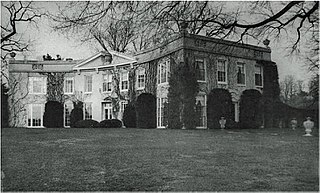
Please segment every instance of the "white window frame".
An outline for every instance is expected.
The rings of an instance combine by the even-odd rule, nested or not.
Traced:
[[[218,84],[227,84],[228,80],[228,64],[227,59],[221,58],[220,57],[217,61],[217,65],[216,70],[217,68],[216,76],[217,74],[217,80]],[[219,81],[218,73],[218,69],[219,61],[223,61],[225,62],[225,66],[224,66],[225,68],[225,72],[224,70],[225,74],[225,81]]]
[[[206,63],[205,59],[199,58],[198,57],[195,61],[195,65],[197,61],[198,62],[202,62],[204,66],[203,65],[204,69],[204,80],[197,80],[197,82],[207,82],[207,74]]]
[[[29,77],[28,82],[29,80],[29,94],[46,94],[47,90],[47,77]],[[39,92],[34,92],[34,81],[37,80],[37,78],[39,82],[40,80],[41,86],[41,91]]]
[[[29,109],[27,115],[27,127],[39,128],[43,128],[44,127],[43,124],[44,107],[44,104],[30,104],[26,107]],[[36,106],[40,106],[41,110],[40,115],[41,113],[40,120],[40,126],[33,126],[33,107]],[[29,127],[28,121],[29,117],[31,121],[30,120],[30,125]]]
[[[240,61],[238,61],[237,64],[237,78],[236,82],[237,80],[237,85],[242,86],[246,86],[246,66],[244,62]],[[239,65],[243,65],[243,69],[244,79],[244,84],[238,83],[238,66],[241,66]]]
[[[169,59],[164,61],[160,63],[159,62],[158,69],[158,85],[168,84],[169,83],[170,71],[170,61]],[[162,73],[162,68],[160,67],[164,66],[165,71],[166,72]],[[165,80],[164,82],[161,82],[163,77],[162,75],[164,74]]]
[[[156,116],[157,120],[157,128],[164,128],[167,126],[162,124],[165,124],[163,123],[164,117],[163,118],[164,113],[162,116],[162,110],[165,108],[161,105],[165,102],[168,102],[168,98],[164,97],[162,98],[158,97],[160,98],[157,98],[157,118]]]
[[[84,93],[92,93],[93,87],[93,76],[91,75],[84,75],[84,85],[85,89],[84,87]],[[89,91],[88,87],[89,89],[89,83],[87,78],[91,77],[89,78],[91,78],[91,91]]]
[[[196,96],[196,105],[198,102],[200,97],[203,97],[204,101],[204,106],[201,107],[204,109],[203,112],[205,116],[204,117],[204,121],[203,119],[204,123],[203,126],[197,126],[195,127],[199,129],[203,129],[207,128],[207,96],[205,95],[200,95],[202,94]]]
[[[138,68],[137,71],[136,75],[136,79],[137,89],[140,90],[144,89],[145,88],[145,84],[146,78],[145,69],[143,68]],[[140,85],[139,82],[140,84],[139,80],[140,76],[143,76],[143,86]]]
[[[105,74],[103,74],[103,79],[102,92],[105,93],[109,93],[113,91],[113,84],[112,86],[113,80],[113,74],[109,72]],[[110,91],[108,90],[104,90],[104,84],[106,84],[106,88],[108,88],[108,83],[111,83],[111,89]],[[109,80],[111,76],[111,82]],[[105,78],[106,77],[108,78]]]
[[[129,85],[129,72],[124,70],[122,71],[120,71],[120,86],[119,84],[120,88],[120,91],[128,91]],[[123,90],[122,86],[123,88],[123,81],[127,81],[127,88],[124,88]],[[123,80],[123,76],[125,73],[126,76],[126,80]]]
[[[128,101],[121,101],[120,109],[120,113],[121,111],[123,113],[125,109],[125,106],[128,105]]]
[[[255,63],[254,70],[254,83],[255,87],[259,88],[263,88],[263,79],[264,81],[263,73],[263,69],[262,65],[256,64]],[[256,67],[260,67],[261,79],[261,85],[257,85],[255,84],[256,82],[255,78],[257,77],[255,77],[256,73]]]
[[[71,109],[68,116],[69,116],[69,120],[70,118],[71,112],[73,108],[73,103],[71,102],[68,102],[64,103],[64,116],[63,114],[64,120],[64,127],[69,128],[70,126],[71,125],[66,125],[67,122],[66,117],[66,108],[67,106],[71,107]]]
[[[65,77],[64,84],[64,94],[73,94],[74,92],[74,77]],[[71,89],[72,91],[71,92],[67,92],[67,87],[68,89],[67,85],[67,81],[71,81],[70,80],[72,81],[72,85]]]
[[[92,102],[85,102],[83,106],[83,112],[84,116],[83,114],[84,120],[92,120],[93,118],[93,117],[92,111],[93,112],[92,106]],[[91,107],[88,109],[89,114],[89,118],[86,117],[86,109],[87,107]],[[90,117],[91,114],[91,119]]]

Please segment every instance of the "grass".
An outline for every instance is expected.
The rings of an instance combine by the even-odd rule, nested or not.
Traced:
[[[6,128],[1,130],[1,170],[6,174],[2,182],[4,191],[319,191],[318,171],[319,167],[319,155],[318,136],[310,137],[302,137],[304,133],[302,129],[294,131],[288,129],[228,130],[159,130],[131,129],[30,129]]]

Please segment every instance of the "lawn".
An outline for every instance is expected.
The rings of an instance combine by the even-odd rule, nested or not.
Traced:
[[[103,129],[19,129],[10,128],[1,130],[1,170],[6,174],[2,182],[4,191],[319,191],[318,171],[319,167],[319,155],[318,136],[308,137],[303,137],[304,131],[301,129],[294,131],[287,129],[230,130],[189,130]]]

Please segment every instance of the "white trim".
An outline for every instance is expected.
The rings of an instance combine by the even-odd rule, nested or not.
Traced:
[[[129,57],[114,51],[109,51],[112,56],[117,56],[125,59],[130,60],[130,61],[123,63],[118,64],[102,65],[104,66],[89,67],[81,68],[80,66],[84,65],[89,62],[96,59],[97,58],[101,56],[102,56],[103,53],[101,52],[98,53],[81,62],[77,65],[72,68],[75,69],[90,69],[107,67],[117,65],[129,64],[137,62],[134,58]]]
[[[37,76],[35,77],[28,77],[29,86],[28,90],[29,94],[45,95],[47,92],[47,77],[45,76]],[[34,80],[38,78],[41,83],[41,92],[34,92]]]
[[[165,85],[169,84],[170,68],[171,64],[170,66],[170,59],[167,59],[158,64],[158,70],[157,79],[158,77],[157,85]],[[165,70],[166,82],[161,82],[161,65],[165,65]]]
[[[146,75],[145,70],[146,72],[145,68],[139,67],[138,67],[136,71],[136,84],[137,90],[143,90],[145,87]],[[143,71],[144,81],[144,86],[143,87],[139,87],[139,74],[140,76],[139,72],[140,72]]]
[[[30,104],[28,104],[27,108],[29,108],[29,110],[27,114],[27,126],[25,127],[30,128],[44,128],[43,123],[44,108],[44,104],[34,103]],[[40,106],[40,126],[33,126],[32,122],[33,118],[33,106]],[[31,124],[29,127],[28,120],[30,116],[30,124]]]
[[[70,128],[70,126],[66,126],[66,118],[65,120],[66,116],[66,108],[67,104],[71,104],[71,105],[73,109],[73,103],[71,101],[67,101],[69,102],[66,102],[63,104],[64,106],[63,121],[63,126],[66,128]],[[69,116],[71,115],[72,108],[69,113],[70,113]]]
[[[205,120],[203,120],[204,122],[204,126],[196,126],[196,129],[207,129],[207,95],[199,93],[196,97],[196,104],[197,102],[197,97],[204,97],[204,103],[205,109],[204,107],[205,111]]]
[[[75,93],[74,92],[75,85],[74,78],[75,77],[65,77],[64,81],[64,85],[63,88],[64,94],[68,94],[67,95]],[[68,80],[72,80],[72,92],[67,92],[65,91],[66,87],[66,81]]]
[[[263,88],[264,84],[263,83],[264,78],[263,75],[263,66],[259,64],[255,64],[254,67],[254,84],[256,88]],[[261,87],[260,85],[256,85],[255,82],[256,82],[255,77],[256,72],[255,71],[255,67],[258,66],[259,66],[261,70]]]
[[[112,87],[113,81],[113,74],[110,72],[108,72],[102,75],[102,93],[111,93],[113,90],[113,85]],[[106,83],[108,85],[109,82],[104,80],[106,79],[104,77],[106,76],[111,76],[111,91],[106,90],[105,92],[103,89],[103,84]]]
[[[129,71],[127,70],[124,70],[120,71],[120,81],[119,88],[120,86],[120,91],[128,91],[129,87]],[[125,74],[126,74],[127,80],[126,79],[127,83],[127,88],[126,89],[122,89],[122,75]]]
[[[238,75],[238,64],[243,64],[243,67],[244,71],[243,69],[244,73],[244,84],[239,84],[238,81],[238,76],[237,79],[237,85],[240,86],[246,86],[246,79],[247,81],[246,74],[246,63],[243,61],[237,61],[236,63],[237,77]]]
[[[216,69],[217,83],[220,84],[227,84],[228,82],[228,60],[225,58],[218,58],[217,61],[216,65]],[[219,61],[225,61],[225,81],[222,81],[224,82],[218,80],[219,76],[218,78],[218,65]]]
[[[204,58],[198,57],[195,59],[195,62],[199,61],[197,62],[203,62],[204,67],[204,71],[205,75],[204,73],[204,79],[206,80],[197,80],[197,82],[204,83],[208,82],[207,81],[207,69],[206,60]]]
[[[91,74],[89,75],[84,75],[84,94],[87,94],[92,93],[93,89],[93,75]],[[91,91],[86,91],[87,85],[87,81],[86,77],[91,77]]]
[[[85,102],[83,106],[83,116],[84,120],[92,120],[93,118],[93,111],[92,104],[94,103],[90,102]],[[88,108],[90,105],[90,111],[89,111],[91,114],[91,119],[86,119],[86,113],[85,115],[86,111],[86,108],[88,104]]]

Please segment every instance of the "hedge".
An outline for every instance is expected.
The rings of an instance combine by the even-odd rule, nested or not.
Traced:
[[[136,115],[137,121],[136,119],[137,127],[140,128],[156,128],[156,97],[153,95],[149,93],[143,93],[139,95],[136,102]]]
[[[240,127],[243,128],[259,128],[262,124],[262,118],[261,97],[261,93],[257,90],[254,89],[244,90],[243,92],[240,99]]]
[[[59,103],[61,102],[53,101],[48,101],[45,105],[45,111],[43,117],[43,125],[48,128],[63,127],[63,116],[64,112],[63,104]]]
[[[72,103],[74,104],[74,109],[71,111],[70,116],[70,127],[75,127],[75,125],[78,121],[83,120],[83,103],[79,101],[77,102]]]
[[[211,91],[208,96],[207,107],[207,124],[208,128],[213,129],[220,129],[220,126],[219,121],[221,117],[225,117],[226,121],[226,128],[230,127],[230,122],[231,124],[233,119],[232,108],[232,99],[231,95],[228,90],[220,88],[216,88]]]
[[[116,119],[106,119],[108,120],[104,120],[99,123],[99,127],[102,128],[121,128],[122,126],[122,122],[120,120]]]
[[[99,126],[100,126],[98,121],[94,120],[90,120],[92,119],[88,120],[81,120],[75,123],[74,127],[77,128],[99,128]]]
[[[126,126],[128,128],[135,128],[136,126],[136,111],[135,107],[133,103],[129,103],[125,109],[123,115],[123,120],[122,118],[124,126]]]

